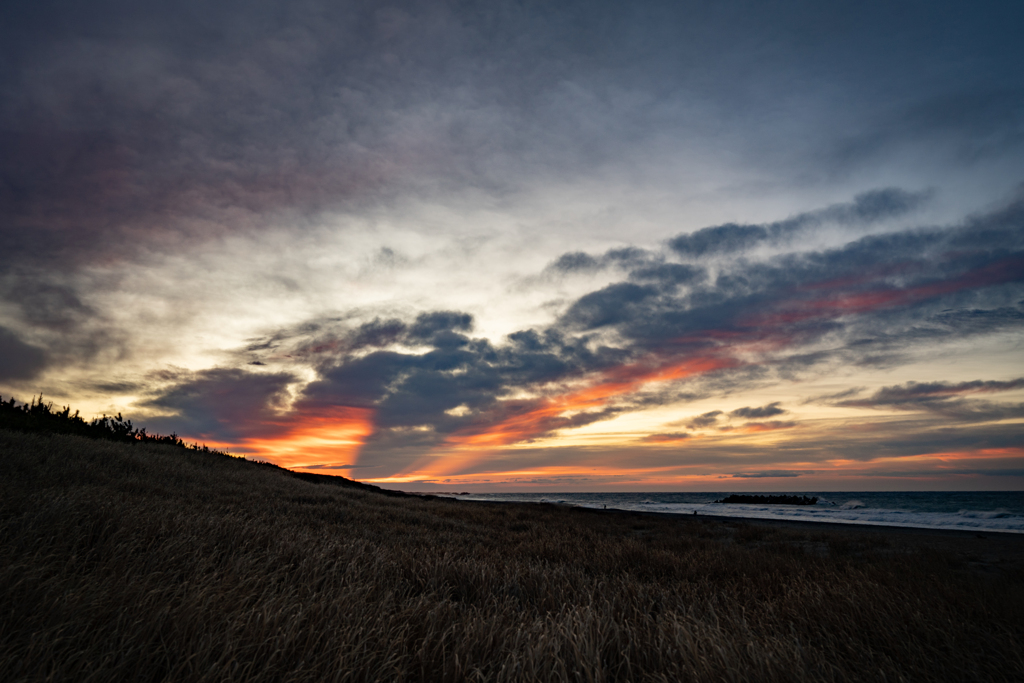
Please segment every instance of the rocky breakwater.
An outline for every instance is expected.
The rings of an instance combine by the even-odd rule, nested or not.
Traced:
[[[815,505],[818,501],[817,497],[790,495],[743,495],[733,494],[722,499],[714,501],[715,503],[726,504],[770,504],[793,505]]]

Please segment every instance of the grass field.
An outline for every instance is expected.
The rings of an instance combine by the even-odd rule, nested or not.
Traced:
[[[709,520],[581,510],[542,505],[484,504],[415,497],[388,497],[367,490],[307,482],[278,470],[216,454],[160,445],[114,443],[64,435],[43,436],[0,431],[0,679],[4,681],[745,681],[927,681],[1024,680],[1024,576],[1017,570],[982,576],[951,553],[905,548],[881,535],[838,534]]]

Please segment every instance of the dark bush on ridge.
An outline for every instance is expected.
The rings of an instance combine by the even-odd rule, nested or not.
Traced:
[[[52,403],[45,403],[41,394],[30,403],[20,404],[13,398],[5,401],[0,396],[0,429],[39,434],[65,434],[124,443],[142,443],[166,445],[230,457],[227,453],[196,444],[187,444],[175,434],[167,435],[148,434],[145,428],[135,428],[130,420],[124,419],[120,413],[115,417],[104,416],[86,423],[77,410],[72,414],[68,405],[59,411],[54,411]],[[402,497],[412,495],[399,491],[392,491],[339,476],[290,471],[269,462],[253,461],[258,465],[280,470],[282,474],[314,483],[355,488],[394,497]],[[421,496],[429,499],[434,496]]]
[[[148,434],[145,428],[135,428],[130,420],[124,419],[120,413],[115,417],[104,416],[86,423],[77,410],[71,414],[69,405],[58,411],[54,411],[52,402],[44,402],[42,394],[28,403],[19,404],[13,397],[5,402],[0,395],[0,428],[23,432],[45,434],[68,434],[120,442],[135,442],[161,444],[208,451],[208,447],[195,444],[187,444],[175,434],[168,435]]]

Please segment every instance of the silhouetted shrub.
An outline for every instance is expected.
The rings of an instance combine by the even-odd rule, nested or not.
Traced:
[[[69,406],[55,412],[52,402],[45,402],[41,393],[29,403],[19,404],[13,397],[6,401],[0,395],[0,428],[24,432],[46,434],[71,434],[91,438],[130,443],[135,442],[162,444],[210,452],[208,448],[195,443],[187,444],[174,433],[168,435],[148,434],[145,428],[135,428],[130,420],[125,419],[120,413],[113,417],[103,416],[86,423],[77,410],[72,414]]]

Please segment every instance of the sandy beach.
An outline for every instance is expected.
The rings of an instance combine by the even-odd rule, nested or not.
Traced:
[[[1001,532],[983,532],[874,525],[860,525],[805,521],[715,517],[708,515],[703,518],[709,523],[728,525],[734,522],[740,522],[747,525],[800,531],[809,535],[826,534],[862,541],[883,540],[895,548],[938,551],[951,553],[979,572],[996,574],[1024,571],[1024,534]]]
[[[826,537],[845,539],[859,546],[876,548],[885,547],[892,553],[914,551],[937,552],[957,558],[967,567],[983,575],[992,577],[1024,572],[1024,534],[1005,532],[976,531],[835,523],[795,520],[705,515],[683,515],[672,513],[577,507],[581,514],[603,515],[613,518],[657,519],[669,524],[673,522],[688,525],[695,523],[707,526],[727,536],[745,527],[782,531],[807,544],[805,548],[813,553],[815,543]],[[468,505],[503,505],[530,506],[536,503],[468,501],[460,501]]]

